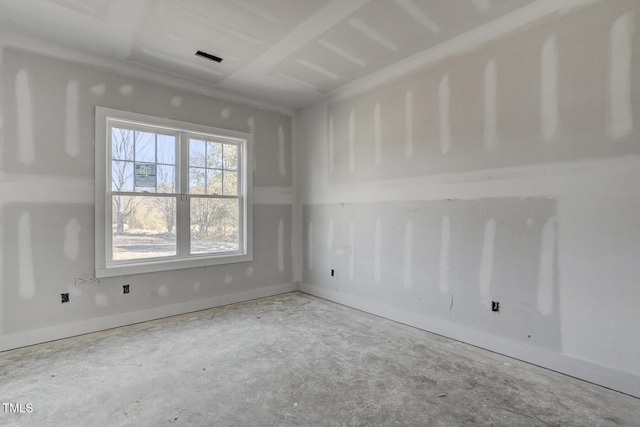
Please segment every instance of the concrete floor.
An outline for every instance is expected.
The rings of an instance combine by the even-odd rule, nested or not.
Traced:
[[[640,425],[640,400],[470,346],[297,292],[57,341],[0,353],[0,395],[3,402],[31,404],[32,412],[7,413],[0,410],[0,425],[61,426],[152,426],[175,425],[216,426],[498,426],[599,426]]]

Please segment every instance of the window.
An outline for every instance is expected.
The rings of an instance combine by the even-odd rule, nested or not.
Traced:
[[[243,133],[109,109],[96,106],[96,277],[103,277],[247,261],[251,260],[251,197],[250,135]]]

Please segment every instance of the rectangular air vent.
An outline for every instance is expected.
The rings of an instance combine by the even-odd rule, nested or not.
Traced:
[[[198,50],[195,55],[198,56],[205,58],[218,63],[222,62],[223,59],[214,55]]]

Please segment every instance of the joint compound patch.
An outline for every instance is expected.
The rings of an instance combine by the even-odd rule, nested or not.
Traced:
[[[25,165],[31,165],[35,160],[35,150],[33,134],[32,109],[31,87],[28,74],[26,70],[22,69],[16,74],[16,94],[18,138],[19,147],[18,152],[18,160]]]
[[[27,299],[33,298],[35,294],[35,281],[34,262],[32,248],[32,238],[31,231],[32,227],[30,214],[24,211],[20,216],[18,222],[18,244],[19,266],[19,292],[21,297]]]
[[[133,85],[129,84],[128,85],[124,85],[119,88],[118,91],[123,95],[127,96],[131,96],[133,92]]]
[[[100,83],[93,86],[90,89],[92,93],[100,97],[104,95],[106,91],[106,86],[104,83]]]
[[[68,259],[73,261],[77,260],[79,254],[80,236],[80,232],[82,228],[76,218],[71,218],[67,223],[65,227],[64,238],[63,250],[65,255]]]

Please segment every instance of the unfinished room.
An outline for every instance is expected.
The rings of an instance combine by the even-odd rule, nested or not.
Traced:
[[[0,426],[640,426],[640,0],[0,0]]]

